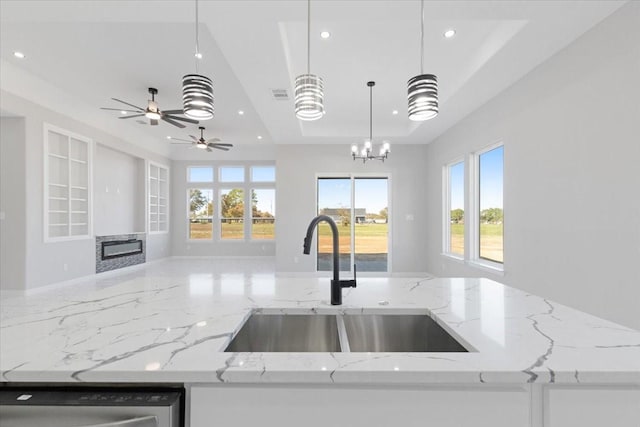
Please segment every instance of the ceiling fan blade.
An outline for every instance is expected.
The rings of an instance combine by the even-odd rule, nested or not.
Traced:
[[[174,137],[170,138],[173,142],[173,140],[178,141],[180,141],[191,144],[194,142],[185,139],[177,138],[172,138]]]
[[[217,146],[210,146],[207,148],[213,148],[224,151],[229,151],[229,148]]]
[[[197,124],[200,123],[196,120],[170,115],[169,115],[165,112],[163,112],[163,115],[173,120],[177,120],[186,122],[188,123]]]
[[[150,121],[150,125],[155,126],[159,125],[158,124],[158,120],[151,119]]]
[[[134,115],[129,115],[117,117],[120,119],[128,119],[138,117],[144,116],[146,114],[138,114]]]
[[[119,111],[132,112],[139,113],[144,111],[142,110],[127,110],[114,108],[100,107],[100,109],[104,110]]]
[[[181,128],[185,128],[186,126],[169,118],[166,116],[161,116],[161,119],[177,127]]]
[[[174,114],[183,114],[183,110],[179,109],[181,110],[163,110],[162,112],[165,114],[173,115]]]
[[[233,147],[233,144],[227,143],[210,143],[207,145],[211,146],[222,147]]]
[[[111,98],[111,99],[124,104],[127,105],[128,105],[142,111],[146,110],[143,108],[129,103],[116,98]]]
[[[188,136],[191,137],[193,139],[194,143],[198,143],[199,142],[198,138],[194,137],[196,136],[190,135]]]
[[[215,143],[221,141],[221,139],[219,138],[212,138],[205,141],[208,143]]]

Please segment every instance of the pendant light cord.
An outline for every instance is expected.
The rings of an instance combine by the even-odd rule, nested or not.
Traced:
[[[421,45],[420,49],[421,65],[421,74],[424,74],[423,68],[424,64],[424,0],[421,0]]]
[[[199,46],[199,23],[198,4],[198,0],[195,0],[195,31],[196,49],[195,60],[196,70],[196,74],[199,74],[199,53],[200,55]]]
[[[310,20],[310,6],[311,0],[308,0],[307,21],[307,74],[310,74]]]
[[[372,93],[373,85],[368,86],[370,87],[370,138],[369,140],[371,144],[373,144],[372,137]]]

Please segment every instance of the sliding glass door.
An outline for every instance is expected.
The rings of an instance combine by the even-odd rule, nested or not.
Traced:
[[[343,177],[318,177],[317,205],[318,213],[327,215],[335,221],[339,231],[340,271],[351,271],[354,263],[358,272],[389,272],[389,257],[388,248],[389,244],[388,185],[388,178],[383,176],[347,176]],[[325,223],[321,223],[318,229],[317,271],[332,271],[332,236],[329,226]]]

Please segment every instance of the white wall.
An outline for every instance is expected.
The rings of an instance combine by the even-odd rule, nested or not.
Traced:
[[[460,122],[428,146],[426,159],[428,206],[427,232],[429,236],[426,260],[429,271],[441,276],[485,276],[640,330],[640,167],[640,24],[640,2],[630,2],[614,14],[480,109]],[[497,276],[448,259],[440,254],[442,245],[442,165],[498,140],[504,141],[505,164],[504,223],[505,275]]]
[[[144,161],[122,152],[111,149],[101,144],[97,144],[95,148],[93,171],[94,205],[94,235],[99,236],[140,232],[145,230],[145,214],[144,207],[145,201],[144,182],[140,183],[140,178],[144,179],[144,175],[139,172],[140,167],[144,172]]]
[[[26,226],[25,216],[26,202],[25,181],[24,177],[25,165],[25,121],[21,118],[9,118],[1,117],[0,122],[0,289],[13,289],[18,288],[25,282]]]
[[[43,237],[43,124],[48,123],[90,138],[96,143],[139,157],[165,164],[170,164],[167,159],[96,129],[83,123],[40,106],[3,90],[0,94],[0,110],[9,111],[20,117],[24,117],[25,127],[24,143],[26,148],[25,167],[21,174],[12,174],[11,179],[17,181],[24,180],[26,235],[25,278],[23,283],[15,284],[15,288],[24,289],[33,288],[95,273],[95,239],[90,239],[45,243]],[[152,235],[147,238],[148,260],[168,256],[170,248],[170,238],[168,234]]]
[[[427,210],[425,188],[428,179],[425,165],[426,145],[393,145],[389,160],[383,162],[371,161],[364,164],[360,161],[353,161],[350,152],[350,141],[337,145],[278,145],[276,162],[277,174],[276,196],[278,211],[276,226],[276,271],[284,273],[314,272],[315,266],[314,254],[302,255],[303,240],[309,223],[316,215],[316,173],[389,173],[391,177],[389,216],[392,239],[390,249],[392,260],[392,273],[415,273],[426,272],[425,248],[428,235],[425,231],[424,214]],[[414,220],[407,220],[407,215],[413,215]]]

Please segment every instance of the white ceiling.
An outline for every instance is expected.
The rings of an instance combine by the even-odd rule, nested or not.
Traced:
[[[351,1],[313,0],[312,7],[311,71],[325,79],[325,117],[315,122],[300,122],[293,113],[293,79],[306,71],[306,0],[273,1],[200,1],[200,46],[204,56],[199,70],[213,79],[217,113],[212,121],[203,122],[207,137],[216,136],[234,144],[313,143],[349,144],[368,135],[368,80],[375,80],[373,138],[388,138],[394,143],[427,143],[536,67],[621,6],[625,1],[425,1],[425,72],[438,74],[441,114],[431,121],[416,123],[406,119],[406,80],[420,72],[420,1]],[[181,76],[194,70],[194,1],[8,1],[0,1],[0,52],[3,68],[2,88],[51,107],[54,100],[18,81],[28,75],[68,95],[74,104],[59,103],[58,111],[83,119],[121,138],[151,141],[160,152],[182,157],[184,146],[170,150],[166,136],[183,137],[198,130],[194,127],[181,130],[165,123],[155,128],[128,120],[117,120],[118,113],[98,110],[100,106],[119,108],[112,96],[144,107],[150,85],[159,89],[158,101],[162,109],[179,109]],[[271,96],[271,88],[288,90],[290,101],[274,101]],[[448,28],[456,28],[457,36],[446,40],[442,34]],[[331,37],[325,41],[318,36],[321,30],[331,31]],[[28,56],[20,61],[12,55],[18,49]]]

